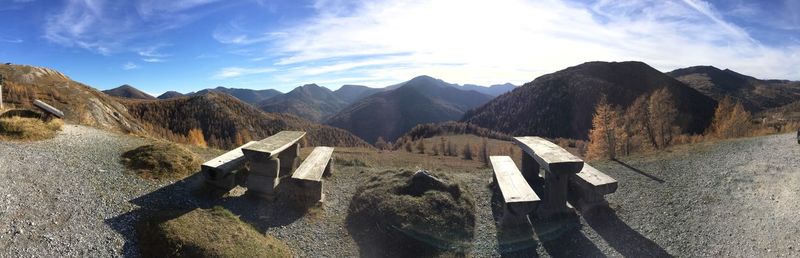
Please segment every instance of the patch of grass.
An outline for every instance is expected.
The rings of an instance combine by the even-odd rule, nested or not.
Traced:
[[[200,169],[201,162],[195,154],[185,148],[173,143],[161,142],[153,144],[142,146],[126,152],[122,154],[122,163],[130,169],[137,171],[139,175],[146,178],[159,179],[181,179]]]
[[[468,253],[474,235],[475,221],[475,209],[473,199],[459,184],[453,183],[449,177],[441,176],[442,182],[412,180],[413,172],[388,170],[370,177],[357,189],[349,207],[348,228],[361,244],[382,253],[391,253],[401,257],[437,256],[449,253]]]
[[[351,166],[366,167],[370,167],[364,161],[358,158],[353,158],[349,159],[343,158],[337,158],[339,157],[335,158],[334,159],[335,164],[343,166]]]
[[[0,139],[5,140],[12,140],[33,141],[53,138],[63,127],[63,121],[60,119],[53,119],[47,122],[36,118],[26,118],[15,116],[14,117],[4,118],[0,118]]]
[[[167,219],[155,217],[138,226],[140,250],[144,257],[291,257],[292,253],[289,247],[281,241],[271,236],[262,234],[250,225],[243,222],[229,211],[221,207],[217,206],[210,209],[196,209],[172,219]]]

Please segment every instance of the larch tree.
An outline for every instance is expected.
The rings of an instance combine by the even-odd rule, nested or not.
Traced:
[[[207,145],[202,130],[198,128],[193,128],[188,131],[187,138],[190,144],[205,148]]]
[[[590,141],[588,149],[587,158],[592,160],[605,159],[612,159],[616,158],[616,143],[617,145],[616,132],[617,125],[619,118],[619,114],[618,110],[608,103],[604,98],[602,98],[595,108],[595,113],[592,120],[592,128],[589,134]]]
[[[387,144],[383,137],[379,136],[376,141],[375,145],[379,150],[383,150],[387,149]]]
[[[650,95],[647,107],[647,111],[648,113],[646,122],[648,130],[644,130],[649,134],[651,142],[656,149],[662,149],[670,145],[672,142],[673,137],[679,133],[679,129],[674,124],[677,118],[678,112],[676,108],[672,94],[665,88],[661,88]]]
[[[417,142],[416,148],[419,153],[420,154],[424,154],[426,149],[425,145],[424,144],[424,139],[419,139],[418,144]]]

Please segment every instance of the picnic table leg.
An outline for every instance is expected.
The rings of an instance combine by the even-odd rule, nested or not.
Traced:
[[[291,175],[294,170],[298,167],[300,162],[299,157],[299,149],[300,151],[299,143],[295,143],[290,147],[278,154],[278,158],[280,161],[281,166],[280,167],[280,172],[279,176]]]
[[[249,192],[259,197],[270,199],[274,199],[276,191],[275,190],[280,181],[279,173],[281,161],[277,158],[272,158],[265,161],[250,161],[250,168],[251,172],[246,181],[246,184]]]
[[[522,171],[523,176],[531,187],[531,188],[536,189],[541,182],[541,178],[539,175],[540,169],[539,165],[534,158],[527,154],[523,152],[522,157]]]
[[[567,191],[569,174],[560,173],[556,172],[546,171],[545,176],[545,195],[542,201],[542,205],[538,210],[538,217],[544,219],[549,219],[560,215],[572,213],[571,212],[567,205]]]

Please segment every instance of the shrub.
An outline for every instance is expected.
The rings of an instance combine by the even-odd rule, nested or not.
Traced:
[[[197,209],[173,219],[165,220],[161,218],[153,218],[138,227],[140,247],[143,256],[148,257],[291,257],[292,253],[288,246],[281,241],[271,236],[262,234],[250,225],[240,221],[235,215],[218,206],[211,209]]]
[[[375,249],[376,254],[391,254],[401,257],[411,257],[430,256],[444,252],[466,253],[474,236],[475,220],[475,210],[472,197],[458,184],[449,182],[449,178],[436,179],[435,177],[409,171],[394,171],[388,170],[367,178],[357,189],[350,206],[347,220],[350,233],[359,241],[368,241],[361,246],[368,246]]]
[[[179,179],[191,174],[199,169],[201,162],[194,154],[185,148],[172,143],[161,142],[154,144],[142,146],[127,152],[123,153],[121,161],[130,169],[136,170],[141,177],[159,179]]]
[[[36,118],[26,118],[14,116],[9,118],[0,118],[0,139],[22,140],[29,141],[48,139],[53,138],[57,132],[61,130],[63,126],[63,121],[60,119],[53,119],[47,122],[41,120]]]

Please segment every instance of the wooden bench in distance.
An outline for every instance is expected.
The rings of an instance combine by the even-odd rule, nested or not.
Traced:
[[[59,118],[63,118],[64,117],[64,113],[60,110],[46,103],[39,100],[34,100],[33,104],[38,107],[45,111],[49,114],[53,115]]]
[[[245,159],[249,162],[250,172],[246,181],[248,192],[256,196],[267,199],[274,199],[276,189],[279,184],[282,175],[289,175],[298,162],[299,147],[298,141],[307,133],[300,131],[282,131],[278,133],[255,143],[242,149]]]
[[[584,164],[583,160],[567,151],[559,146],[543,138],[532,136],[526,136],[522,137],[514,137],[515,143],[528,155],[523,155],[522,165],[523,165],[522,171],[529,183],[534,183],[532,179],[538,178],[539,170],[540,167],[545,170],[544,187],[545,191],[541,207],[537,211],[540,218],[546,219],[563,214],[569,214],[573,211],[567,206],[567,195],[568,179],[582,170]]]
[[[577,201],[576,205],[584,212],[588,211],[595,207],[607,204],[604,198],[604,195],[614,193],[618,187],[618,182],[614,179],[591,166],[587,164],[585,164],[581,172],[570,178],[570,195],[574,194]]]
[[[249,146],[256,143],[256,141],[251,141],[237,148],[223,154],[202,164],[202,172],[206,177],[206,181],[211,185],[225,189],[230,189],[236,186],[235,172],[243,168],[245,164],[245,159],[242,150],[242,148]]]
[[[500,224],[505,225],[516,222],[524,222],[529,223],[526,216],[535,209],[540,199],[533,190],[522,175],[511,158],[507,156],[491,156],[490,159],[494,172],[494,178],[502,196],[504,204],[503,218]]]
[[[334,149],[333,147],[316,147],[294,172],[291,178],[295,185],[295,194],[304,201],[312,203],[319,202],[324,202],[323,183],[323,174],[330,174],[333,167],[333,163],[331,159]]]

